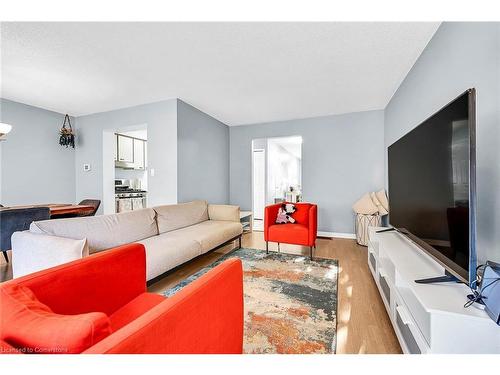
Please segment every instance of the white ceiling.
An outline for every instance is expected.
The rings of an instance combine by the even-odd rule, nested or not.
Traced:
[[[234,125],[311,117],[384,108],[438,27],[438,23],[139,23],[1,23],[2,58],[1,77],[1,97],[40,107],[77,116],[167,99],[180,98],[229,125]]]

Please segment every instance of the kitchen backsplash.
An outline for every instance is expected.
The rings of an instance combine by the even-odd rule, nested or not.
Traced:
[[[143,170],[126,170],[128,169],[115,168],[115,178],[118,179],[127,179],[131,180],[131,184],[136,179],[140,181],[140,188],[147,191],[147,171]]]

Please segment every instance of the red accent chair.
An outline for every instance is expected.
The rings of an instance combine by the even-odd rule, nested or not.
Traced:
[[[242,265],[239,259],[228,259],[169,298],[146,292],[146,267],[144,246],[140,244],[129,244],[75,261],[35,273],[0,284],[0,293],[5,294],[19,286],[27,287],[41,303],[47,305],[55,314],[70,315],[98,312],[106,314],[109,319],[110,330],[106,336],[86,349],[81,353],[148,353],[181,354],[185,353],[236,354],[242,353],[243,343],[243,290]],[[0,353],[15,353],[19,350],[3,333],[7,331],[3,316],[0,325]],[[15,311],[5,311],[3,304],[1,313],[16,318]],[[46,327],[36,326],[42,331]]]
[[[268,242],[277,242],[279,250],[279,243],[295,244],[310,247],[310,258],[313,259],[313,247],[316,248],[317,228],[317,205],[309,203],[292,203],[296,206],[297,210],[292,216],[296,221],[295,223],[279,224],[275,223],[281,203],[268,206],[265,207],[264,226],[264,236],[266,243],[266,252],[268,252]]]

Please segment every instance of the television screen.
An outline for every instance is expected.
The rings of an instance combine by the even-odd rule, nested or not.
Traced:
[[[474,123],[469,117],[474,115],[474,106],[473,90],[469,90],[390,146],[388,150],[388,172],[390,213],[389,218],[390,224],[408,235],[455,276],[464,281],[475,280],[475,252],[471,238],[474,228],[471,211],[471,192],[475,182],[473,177],[474,161]]]

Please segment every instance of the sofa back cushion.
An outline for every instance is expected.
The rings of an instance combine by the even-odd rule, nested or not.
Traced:
[[[76,239],[82,239],[86,238],[91,253],[119,246],[144,239],[158,234],[158,231],[155,219],[155,211],[149,208],[128,212],[108,215],[40,221],[32,223],[29,231]]]
[[[156,211],[157,215],[158,230],[160,234],[200,223],[209,219],[208,212],[208,205],[206,201],[198,200],[190,202],[171,205],[158,206],[153,208]]]
[[[291,216],[295,219],[295,223],[304,225],[308,226],[309,224],[309,211],[312,205],[308,203],[304,203],[300,202],[302,203],[291,203],[296,206],[296,210]]]
[[[0,329],[1,339],[22,352],[37,354],[61,354],[80,353],[111,334],[110,320],[107,315],[101,312],[93,312],[75,315],[62,315],[54,313],[48,306],[40,302],[29,288],[17,285],[0,287],[0,298],[2,302],[2,313],[0,319]]]

